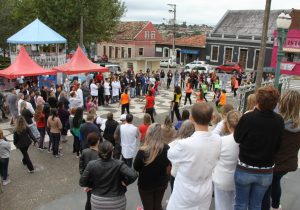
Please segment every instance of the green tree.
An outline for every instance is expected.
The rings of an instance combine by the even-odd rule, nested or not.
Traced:
[[[36,18],[38,18],[50,27],[52,28],[66,38],[68,42],[69,49],[74,49],[79,42],[80,28],[80,19],[82,15],[84,20],[84,25],[83,29],[84,33],[84,42],[85,46],[89,47],[90,43],[106,40],[110,40],[120,19],[126,10],[125,4],[117,0],[78,0],[74,1],[66,0],[0,0],[1,1],[10,1],[14,2],[14,7],[11,13],[12,17],[11,24],[18,30],[31,22]]]

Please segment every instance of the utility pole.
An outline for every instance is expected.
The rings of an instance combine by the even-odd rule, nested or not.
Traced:
[[[176,57],[175,52],[175,44],[176,28],[176,4],[167,4],[173,8],[168,11],[173,13],[173,38],[172,53],[172,62],[175,57]]]
[[[271,4],[272,0],[266,0],[265,10],[264,14],[263,27],[261,39],[260,49],[259,56],[258,65],[256,75],[255,85],[255,89],[257,89],[261,86],[262,80],[264,63],[265,59],[266,45],[268,34],[268,28],[270,12]]]
[[[81,15],[80,31],[80,47],[83,48],[84,47],[83,42],[83,15]]]

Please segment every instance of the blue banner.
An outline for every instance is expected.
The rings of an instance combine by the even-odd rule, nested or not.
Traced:
[[[194,50],[184,49],[179,51],[184,54],[193,54],[197,55],[200,54],[200,50]]]

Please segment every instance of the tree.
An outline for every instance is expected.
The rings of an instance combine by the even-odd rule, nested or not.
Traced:
[[[110,40],[120,19],[126,10],[125,4],[117,0],[78,0],[74,1],[64,0],[6,0],[7,1],[15,1],[15,6],[12,12],[12,24],[19,30],[23,27],[31,22],[36,18],[38,18],[50,27],[66,38],[68,42],[69,49],[74,49],[79,42],[80,28],[80,21],[82,15],[83,19],[84,42],[85,46],[89,46],[91,42],[98,42],[104,40]]]

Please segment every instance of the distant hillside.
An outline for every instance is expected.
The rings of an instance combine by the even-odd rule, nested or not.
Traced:
[[[204,24],[200,25],[196,24],[192,25],[187,25],[186,22],[181,23],[183,24],[177,24],[176,27],[176,38],[183,37],[194,35],[206,34],[210,33],[213,29],[213,26],[209,26]],[[168,39],[172,37],[173,37],[173,25],[170,24],[170,25],[163,23],[159,24],[155,24],[155,26],[158,30],[164,39]]]

